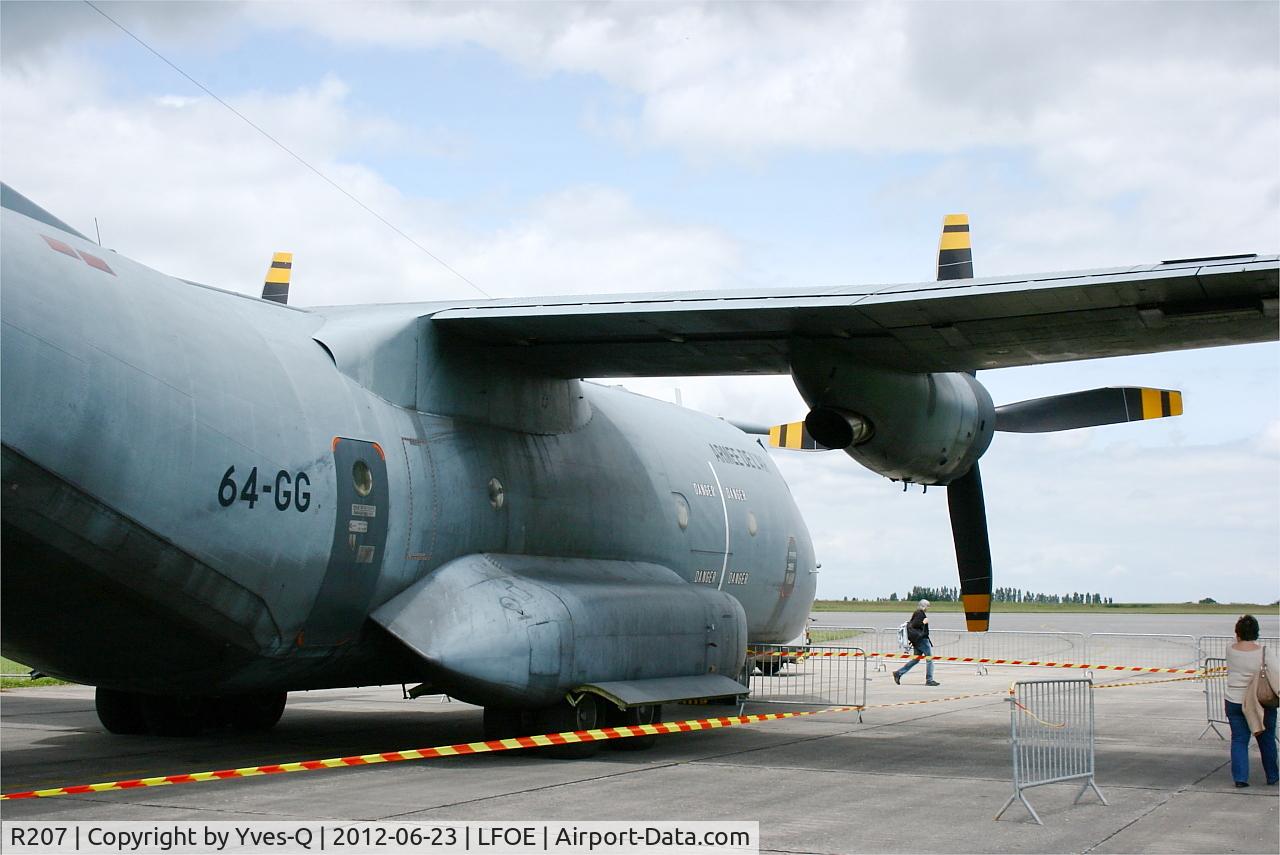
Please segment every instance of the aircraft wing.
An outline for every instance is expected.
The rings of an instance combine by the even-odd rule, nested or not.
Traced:
[[[876,287],[767,289],[502,300],[442,310],[429,317],[451,339],[480,346],[555,377],[767,374],[787,373],[792,339],[825,339],[855,360],[908,371],[965,371],[1223,345],[1274,341],[1280,338],[1277,292],[1280,255],[1239,255],[1171,261],[1135,267],[1008,277],[992,277]]]

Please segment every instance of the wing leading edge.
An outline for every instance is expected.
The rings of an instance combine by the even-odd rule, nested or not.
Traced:
[[[1136,267],[1012,277],[997,277],[850,289],[797,289],[622,295],[574,298],[496,301],[435,312],[430,320],[450,337],[508,355],[515,361],[553,376],[586,377],[788,373],[791,339],[825,339],[855,360],[908,371],[963,371],[1278,340],[1277,287],[1280,256],[1243,255],[1172,261]]]

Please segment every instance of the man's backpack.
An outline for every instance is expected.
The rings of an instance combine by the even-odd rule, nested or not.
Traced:
[[[908,653],[913,652],[914,646],[910,638],[909,627],[910,620],[904,622],[898,627],[897,634],[897,640],[900,647],[904,653]]]

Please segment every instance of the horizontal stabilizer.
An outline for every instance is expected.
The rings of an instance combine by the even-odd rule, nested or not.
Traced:
[[[804,421],[771,426],[769,430],[769,444],[773,447],[793,450],[814,451],[823,451],[830,450],[825,446],[820,444],[814,439],[806,428]]]
[[[1182,397],[1180,391],[1135,387],[1108,387],[1067,394],[1046,397],[1010,404],[996,408],[998,431],[1027,433],[1060,431],[1141,420],[1177,416],[1183,413]]]

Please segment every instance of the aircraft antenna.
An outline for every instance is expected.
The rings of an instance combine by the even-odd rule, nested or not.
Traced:
[[[393,231],[487,298],[493,296],[370,207],[236,109],[102,10],[90,0],[82,0],[88,6],[162,61],[313,173]]]
[[[99,226],[97,217],[94,217],[95,229],[95,233],[97,237],[97,242],[100,247],[102,245]]]

